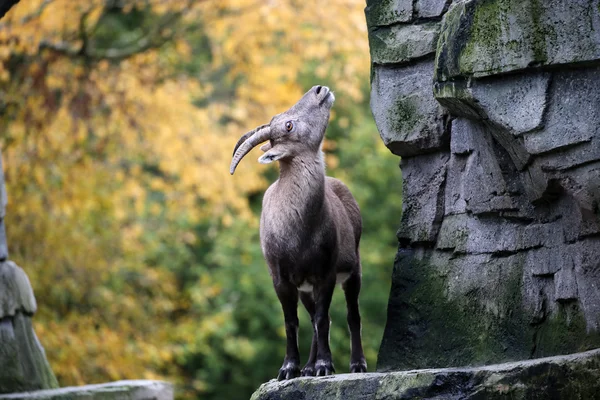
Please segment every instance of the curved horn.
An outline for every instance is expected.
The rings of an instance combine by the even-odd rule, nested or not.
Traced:
[[[265,141],[270,139],[271,132],[270,129],[270,125],[265,125],[267,126],[262,126],[256,129],[254,133],[249,137],[238,147],[233,156],[230,167],[230,174],[234,175],[233,174],[237,166],[243,157],[253,148],[257,145]]]
[[[248,132],[241,137],[236,144],[233,151],[232,156],[235,155],[236,150],[238,149],[241,144],[256,132],[261,129],[270,126],[267,124],[258,127]]]

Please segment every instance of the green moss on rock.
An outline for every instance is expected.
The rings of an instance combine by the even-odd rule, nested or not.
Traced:
[[[487,55],[495,58],[501,56],[493,50],[499,50],[502,44],[501,41],[503,27],[506,25],[506,15],[504,11],[506,5],[500,1],[494,0],[481,1],[474,9],[469,40],[460,54],[459,65],[461,74],[467,74],[474,69],[476,63],[480,61],[478,52],[484,49],[488,50]]]
[[[600,346],[600,332],[588,332],[586,322],[582,310],[580,310],[576,302],[571,302],[564,304],[559,304],[559,310],[542,323],[533,327],[534,335],[534,350],[531,355],[534,357],[543,357],[558,354],[564,354],[589,350]]]
[[[600,59],[600,31],[596,28],[600,22],[600,14],[594,1],[571,2],[567,0],[470,0],[454,4],[444,17],[436,57],[436,79],[440,82],[462,77],[474,76],[479,77],[514,71],[540,65],[551,65],[580,62]],[[573,31],[572,26],[577,22],[579,28]],[[589,16],[583,20],[581,16]]]
[[[516,258],[503,267],[500,262],[493,265],[481,265],[480,268],[497,268],[497,274],[504,276],[503,285],[497,288],[489,287],[454,289],[456,293],[450,295],[450,278],[461,280],[458,276],[469,272],[456,270],[465,260],[461,258],[452,260],[445,258],[434,260],[427,258],[420,260],[415,256],[412,250],[400,249],[394,268],[392,289],[388,311],[388,321],[380,351],[377,368],[382,371],[489,363],[529,357],[528,315],[522,308],[521,286],[522,266]]]
[[[436,45],[438,39],[439,23],[427,23],[415,25],[395,25],[387,27],[383,27],[369,32],[369,40],[371,59],[373,63],[380,64],[396,64],[409,62],[409,61],[434,54]]]
[[[398,22],[409,22],[412,18],[413,9],[412,4],[412,0],[369,0],[365,9],[365,13],[368,27],[370,28],[388,25]]]
[[[390,115],[389,113],[390,124],[395,132],[412,132],[414,125],[423,117],[418,113],[418,109],[417,107],[410,98],[399,98],[394,106],[390,108]]]
[[[387,323],[378,359],[377,371],[386,371],[471,365],[483,365],[506,361],[573,353],[600,347],[600,333],[588,331],[582,310],[578,308],[576,302],[560,303],[558,310],[541,319],[534,317],[534,311],[525,307],[523,273],[526,261],[526,254],[517,254],[504,257],[495,257],[488,255],[463,255],[440,251],[424,252],[401,248],[398,253],[394,268]]]

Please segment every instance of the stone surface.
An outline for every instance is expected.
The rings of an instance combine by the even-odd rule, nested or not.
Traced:
[[[535,160],[543,171],[552,172],[558,172],[570,169],[600,160],[600,137],[594,137],[588,142],[584,142],[576,146],[563,148],[560,151],[542,155]]]
[[[33,292],[28,278],[24,271],[12,261],[0,262],[0,319],[13,316],[19,311],[30,315],[36,312],[37,306]]]
[[[600,391],[600,349],[582,353],[474,368],[431,369],[386,373],[347,374],[316,378],[298,378],[293,380],[278,382],[274,380],[264,384],[253,394],[251,400],[287,400],[330,399],[351,400],[376,399],[380,400],[405,399],[490,399],[559,399],[568,400],[597,398]]]
[[[143,380],[127,380],[108,383],[56,389],[25,392],[0,395],[0,400],[26,400],[30,399],[41,400],[173,400],[174,396],[173,386],[169,383],[161,381]]]
[[[547,115],[544,129],[524,135],[525,149],[532,154],[540,154],[584,143],[589,143],[595,138],[600,138],[600,92],[597,88],[600,84],[600,67],[554,73],[550,97],[550,104]]]
[[[521,70],[536,66],[576,63],[600,58],[600,0],[550,0],[546,1],[498,0],[467,0],[453,4],[445,16],[437,51],[436,74],[438,80],[444,81],[466,76],[480,77]]]
[[[472,90],[474,98],[485,115],[492,121],[515,135],[519,135],[531,131],[540,127],[546,106],[547,91],[551,74],[541,72],[516,76],[509,80],[502,77],[484,80],[473,84]]]
[[[417,25],[394,25],[387,27],[383,27],[370,31],[369,36],[369,40],[371,59],[373,63],[382,64],[386,64],[405,63],[415,59],[434,54],[438,38],[439,24],[435,23],[426,23]]]
[[[58,383],[46,359],[45,353],[32,327],[31,317],[17,311],[16,315],[0,319],[0,367],[0,393],[10,393],[59,387]]]
[[[521,291],[521,280],[524,272],[521,254],[498,258],[490,254],[454,254],[440,251],[432,252],[424,248],[400,248],[394,267],[387,322],[379,354],[377,369],[381,371],[491,363],[529,357],[531,350],[529,319],[524,310]]]
[[[423,18],[431,18],[440,17],[443,13],[447,6],[451,1],[443,0],[418,0],[416,4],[417,13],[418,17]]]
[[[374,66],[371,93],[371,108],[381,136],[386,146],[395,154],[402,156],[410,156],[434,151],[445,145],[449,139],[444,127],[444,116],[441,108],[436,102],[431,92],[430,85],[432,77],[432,61],[423,61],[403,68],[384,66]]]
[[[424,165],[411,158],[403,158],[402,163],[403,176],[405,183],[403,189],[404,193],[403,212],[401,227],[397,234],[400,241],[407,240],[414,242],[435,242],[444,211],[444,189],[446,177],[446,164],[448,155],[444,153],[423,156],[428,162]]]
[[[370,27],[390,25],[399,22],[407,22],[412,19],[413,9],[413,0],[368,0],[365,12],[367,23]]]
[[[468,211],[477,214],[495,211],[512,210],[514,206],[495,153],[491,135],[483,125],[464,119],[457,119],[452,122],[451,150],[453,154],[449,165],[448,182],[446,194],[446,214],[463,213]]]

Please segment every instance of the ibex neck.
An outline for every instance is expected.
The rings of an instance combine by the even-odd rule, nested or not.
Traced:
[[[296,156],[290,160],[280,160],[279,164],[280,166],[280,180],[287,180],[293,178],[304,180],[319,181],[324,181],[325,173],[324,163],[321,154]]]
[[[300,207],[304,206],[310,209],[317,205],[322,205],[325,192],[325,169],[323,160],[321,154],[298,156],[286,161],[280,160],[280,175],[279,184],[281,189],[285,191],[287,200],[288,199]]]

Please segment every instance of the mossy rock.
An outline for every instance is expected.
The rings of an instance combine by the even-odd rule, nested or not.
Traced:
[[[440,82],[473,76],[480,77],[505,73],[540,66],[578,63],[600,59],[600,15],[599,0],[469,0],[455,3],[444,16],[436,54],[436,80]]]
[[[368,0],[365,10],[367,25],[371,28],[380,26],[384,26],[400,22],[407,22],[411,21],[413,12],[413,0]]]
[[[600,334],[587,330],[585,316],[576,303],[558,304],[556,312],[541,320],[536,319],[534,311],[527,306],[523,278],[526,259],[524,252],[498,258],[489,254],[454,254],[450,252],[405,249],[400,248],[394,268],[387,323],[378,359],[377,371],[389,371],[422,368],[455,367],[470,365],[485,365],[494,363],[578,352],[600,347]],[[459,242],[466,233],[457,228],[455,234]]]
[[[436,46],[438,39],[439,23],[427,23],[415,25],[394,25],[387,27],[383,27],[369,32],[369,41],[371,61],[377,64],[390,64],[405,63],[415,59],[421,58],[435,53]]]

